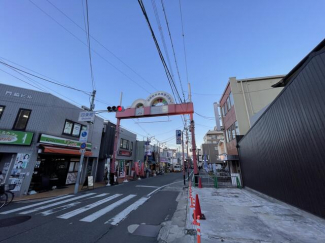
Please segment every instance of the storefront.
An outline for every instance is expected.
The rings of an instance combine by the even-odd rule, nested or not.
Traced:
[[[80,156],[81,154],[79,150],[80,145],[79,141],[49,135],[45,134],[41,134],[39,140],[39,145],[38,154],[29,190],[33,190],[37,192],[57,188],[63,188],[71,184],[75,184],[80,163]],[[87,143],[87,150],[85,153],[85,158],[83,163],[84,168],[87,168],[82,176],[82,180],[87,175],[92,175],[93,171],[93,159],[88,159],[92,155],[91,150],[91,143]]]
[[[33,150],[35,150],[31,145],[34,133],[30,132],[26,132],[9,130],[0,130],[0,144],[3,148],[5,144],[6,145],[10,145],[6,151],[0,151],[0,169],[2,172],[4,179],[3,183],[8,184],[14,184],[17,186],[11,191],[19,192],[24,181],[26,177],[28,177],[30,173],[29,170],[30,161],[33,154]]]

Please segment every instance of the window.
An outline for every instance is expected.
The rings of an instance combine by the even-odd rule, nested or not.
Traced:
[[[234,105],[233,93],[232,95],[231,91],[229,95],[231,107],[232,106]]]
[[[231,105],[229,96],[228,95],[227,102],[227,110],[229,111],[231,109]]]
[[[1,118],[5,108],[5,106],[0,106],[0,120]]]
[[[69,167],[69,172],[78,172],[79,168],[79,166],[80,162],[72,162],[71,160]]]
[[[120,148],[125,149],[127,149],[128,151],[129,147],[129,141],[125,139],[122,139],[121,137],[120,144]]]
[[[76,123],[72,121],[66,120],[64,125],[63,134],[68,135],[74,136],[75,137],[79,137],[81,131],[87,130],[87,126],[82,125],[78,123]]]
[[[236,135],[240,135],[238,124],[238,121],[235,122],[235,127]]]
[[[17,116],[13,129],[16,130],[25,130],[27,126],[28,121],[30,116],[31,110],[24,109],[20,109]]]

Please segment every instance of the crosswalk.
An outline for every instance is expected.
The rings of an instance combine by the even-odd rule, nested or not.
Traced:
[[[20,207],[5,211],[0,212],[0,214],[5,215],[14,213],[22,215],[33,214],[42,216],[57,215],[54,217],[64,220],[70,219],[79,215],[83,217],[78,221],[90,223],[102,217],[105,219],[105,224],[117,225],[129,215],[133,211],[137,209],[147,201],[150,197],[143,197],[135,198],[138,196],[134,194],[125,195],[121,194],[115,194],[111,195],[108,193],[103,193],[99,194],[95,193],[87,193],[85,194],[76,196],[74,195],[68,195],[59,197],[25,206]],[[115,212],[117,208],[121,208],[121,211],[111,218],[104,218],[109,212]],[[130,206],[126,203],[131,201]],[[135,202],[134,199],[138,199]],[[125,207],[119,207],[123,205]],[[95,213],[93,209],[96,209]]]

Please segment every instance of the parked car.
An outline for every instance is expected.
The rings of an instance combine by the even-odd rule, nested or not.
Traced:
[[[174,165],[174,172],[181,172],[181,166],[179,165]]]

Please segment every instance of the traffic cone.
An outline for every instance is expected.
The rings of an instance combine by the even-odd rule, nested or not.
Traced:
[[[192,224],[195,225],[197,225],[197,215],[195,210],[194,209],[193,216],[193,220]]]
[[[201,177],[199,177],[199,183],[198,188],[202,188],[202,184]]]
[[[201,211],[200,204],[198,194],[196,194],[195,207],[195,209],[197,217],[200,216],[200,219],[204,220],[205,219],[206,219],[204,215],[204,213],[203,215]]]

